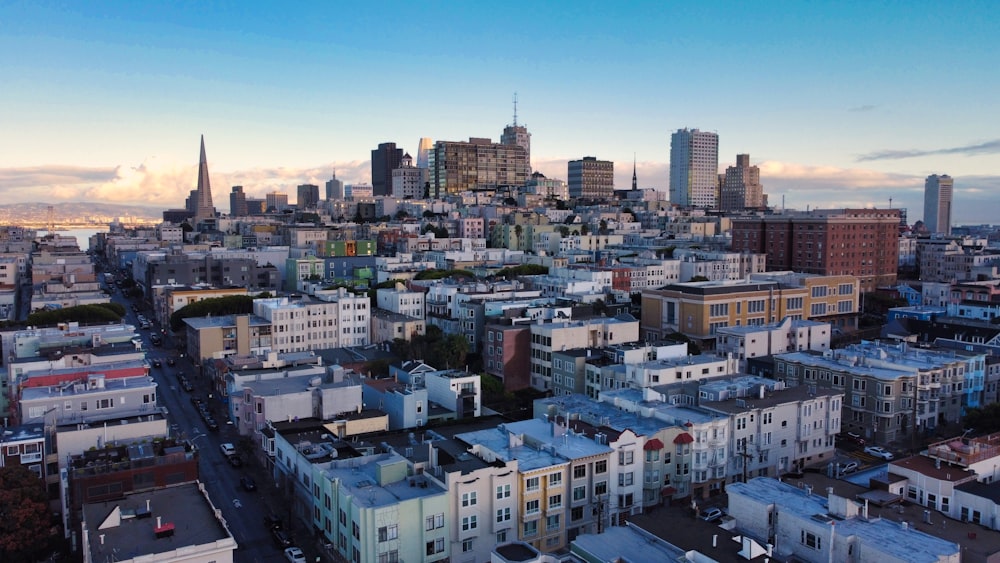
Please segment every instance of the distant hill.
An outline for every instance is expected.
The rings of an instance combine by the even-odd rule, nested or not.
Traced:
[[[106,224],[116,219],[127,222],[147,223],[161,220],[163,209],[159,207],[99,202],[62,202],[54,203],[32,202],[30,203],[20,203],[0,204],[0,224],[46,224],[51,221],[57,224]],[[50,218],[49,211],[50,205],[52,210]]]

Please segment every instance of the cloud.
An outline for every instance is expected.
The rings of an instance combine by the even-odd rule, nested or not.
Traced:
[[[11,168],[0,168],[0,185],[9,188],[34,188],[55,185],[71,185],[110,181],[117,175],[117,168],[106,167],[98,168],[58,165]]]
[[[850,112],[870,112],[878,108],[880,106],[868,104],[852,107],[847,110]]]
[[[962,146],[927,150],[912,149],[908,150],[890,150],[876,151],[858,156],[856,160],[860,162],[865,161],[890,160],[911,158],[938,155],[950,155],[954,154],[968,156],[975,156],[989,154],[1000,153],[1000,138],[980,143]]]
[[[197,184],[197,164],[173,162],[151,156],[139,165],[93,168],[59,165],[0,169],[0,192],[7,203],[46,201],[99,201],[111,203],[149,205],[166,209],[182,207],[185,199]],[[294,202],[297,186],[306,183],[316,184],[322,187],[336,169],[338,178],[348,183],[370,182],[370,161],[337,162],[303,168],[258,168],[234,171],[215,171],[209,162],[210,178],[215,206],[220,209],[228,209],[228,194],[232,185],[242,185],[248,196],[262,198],[269,192],[277,191],[289,193]]]

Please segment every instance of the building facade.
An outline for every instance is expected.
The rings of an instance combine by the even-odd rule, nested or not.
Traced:
[[[673,204],[685,207],[715,208],[718,204],[718,134],[687,128],[678,130],[671,135],[670,168],[670,200]]]
[[[933,174],[927,177],[925,181],[924,194],[924,226],[931,233],[941,233],[949,236],[951,232],[953,191],[954,181],[950,176]]]
[[[523,186],[528,179],[528,155],[522,146],[516,145],[494,144],[489,138],[470,138],[468,142],[438,141],[430,153],[429,176],[431,195],[437,197],[482,188],[494,188],[504,186]]]
[[[594,200],[608,200],[612,198],[614,193],[614,162],[599,160],[595,157],[585,157],[579,160],[569,161],[567,174],[569,194],[571,198],[578,198]]]
[[[760,180],[760,174],[759,167],[750,165],[750,159],[748,154],[738,154],[736,158],[736,165],[728,167],[725,172],[720,189],[720,197],[719,208],[723,211],[735,211],[747,209],[758,209],[765,208],[767,203]]]

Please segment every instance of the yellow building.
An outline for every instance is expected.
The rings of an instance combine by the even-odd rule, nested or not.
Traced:
[[[672,284],[657,290],[643,290],[642,298],[641,337],[648,341],[654,341],[676,332],[681,332],[708,349],[714,348],[716,330],[723,327],[768,324],[787,317],[828,322],[845,333],[856,329],[857,315],[859,308],[859,287],[857,277],[848,275],[824,276],[778,272],[750,276],[750,280],[694,282]]]

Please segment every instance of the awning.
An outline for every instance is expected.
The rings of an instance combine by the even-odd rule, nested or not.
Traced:
[[[649,451],[660,450],[664,448],[664,444],[658,438],[653,438],[645,443],[644,448],[643,446],[644,451]]]
[[[688,444],[693,442],[694,438],[687,432],[681,433],[673,440],[674,444]]]

